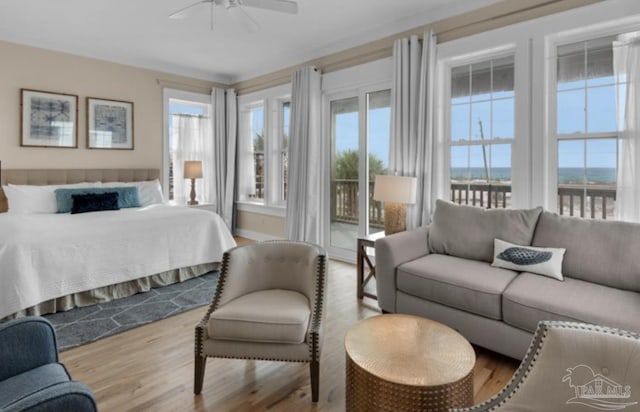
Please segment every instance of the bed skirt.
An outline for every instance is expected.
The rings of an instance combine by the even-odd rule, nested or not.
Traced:
[[[146,292],[153,288],[165,286],[187,280],[215,270],[219,267],[219,263],[208,263],[171,270],[132,280],[87,291],[80,292],[43,302],[8,316],[0,320],[2,322],[21,317],[42,315],[66,311],[77,307],[81,307],[108,302],[112,300],[133,295],[140,292]]]

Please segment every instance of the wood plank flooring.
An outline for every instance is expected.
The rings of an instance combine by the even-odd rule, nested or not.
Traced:
[[[376,300],[359,301],[356,297],[356,270],[354,265],[335,261],[329,263],[329,284],[327,292],[327,326],[321,363],[320,401],[315,405],[311,403],[308,364],[214,359],[208,361],[202,395],[193,396],[193,353],[194,327],[207,310],[205,306],[185,313],[63,352],[60,356],[73,378],[89,385],[96,395],[100,411],[262,411],[344,411],[344,356],[343,339],[348,328],[360,319],[379,314]],[[474,391],[476,403],[483,401],[499,391],[510,378],[518,365],[516,361],[476,347],[477,359],[475,369]]]

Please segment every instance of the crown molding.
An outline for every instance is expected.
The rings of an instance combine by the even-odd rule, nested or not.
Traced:
[[[600,2],[605,0],[505,0],[465,13],[443,19],[367,43],[292,66],[250,79],[239,81],[230,86],[237,90],[238,95],[245,94],[289,83],[293,72],[301,67],[312,66],[317,68],[323,73],[328,73],[391,56],[394,40],[414,35],[422,36],[426,30],[433,30],[438,37],[438,43],[442,43],[529,20]]]

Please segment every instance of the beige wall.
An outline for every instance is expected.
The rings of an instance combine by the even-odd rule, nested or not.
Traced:
[[[245,211],[237,211],[236,223],[236,227],[240,232],[245,231],[252,232],[247,234],[249,236],[256,233],[276,238],[285,238],[286,236],[285,230],[286,226],[285,219],[280,217]]]
[[[162,86],[207,92],[215,83],[52,51],[4,42],[0,42],[0,158],[3,168],[150,168],[161,168],[162,162],[163,111]],[[20,88],[34,89],[78,95],[78,149],[20,147]],[[86,100],[88,96],[134,102],[134,136],[135,150],[87,150],[86,145]]]

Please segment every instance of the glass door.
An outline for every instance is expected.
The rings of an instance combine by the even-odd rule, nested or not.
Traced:
[[[390,90],[384,90],[366,93],[367,144],[367,154],[368,200],[367,204],[368,212],[366,215],[367,229],[365,234],[368,235],[384,231],[384,208],[382,202],[373,199],[375,176],[380,175],[387,174],[388,168],[389,151],[391,123]]]
[[[335,254],[347,258],[354,255],[359,237],[382,231],[384,226],[384,215],[382,205],[372,199],[375,175],[386,173],[388,167],[390,124],[390,89],[383,90],[361,90],[359,93],[329,100],[328,106],[330,129],[330,166],[328,248]]]
[[[330,216],[329,246],[341,249],[355,250],[359,229],[360,220],[359,213],[360,194],[359,177],[360,137],[359,128],[359,100],[357,96],[330,101],[331,145]]]

